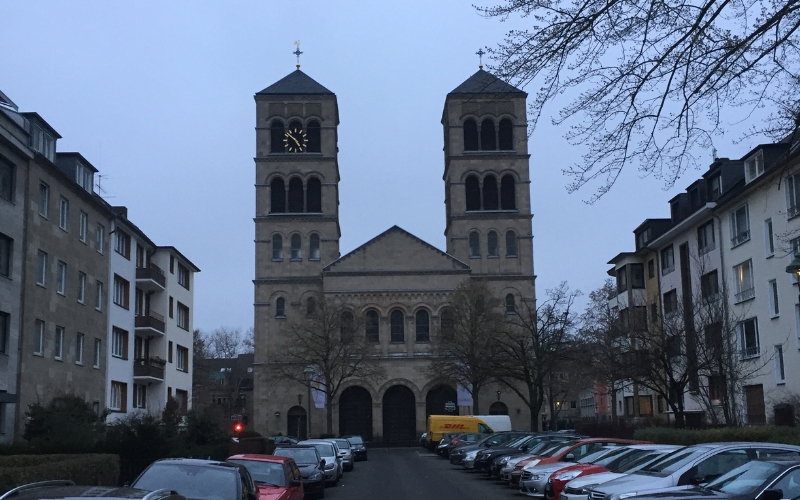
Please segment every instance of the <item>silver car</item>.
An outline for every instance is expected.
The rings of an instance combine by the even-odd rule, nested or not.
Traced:
[[[341,438],[335,438],[330,440],[336,443],[339,449],[339,455],[342,459],[343,466],[343,470],[346,472],[352,471],[354,468],[354,457],[352,452],[351,445],[347,439]]]
[[[305,445],[310,445],[315,447],[320,455],[325,461],[325,467],[324,471],[326,483],[331,484],[337,484],[343,473],[342,460],[339,454],[338,447],[335,442],[328,440],[313,439],[299,442],[298,444]]]
[[[554,463],[539,465],[523,472],[520,483],[520,492],[530,497],[545,498],[545,489],[549,479],[552,474],[564,468],[576,464],[568,462],[560,461]],[[614,456],[624,452],[626,448],[622,446],[606,446],[578,460],[577,464],[592,464],[605,457],[610,455]]]

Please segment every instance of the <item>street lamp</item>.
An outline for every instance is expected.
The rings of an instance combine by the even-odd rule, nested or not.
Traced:
[[[314,367],[311,365],[307,365],[303,371],[307,382],[308,405],[307,420],[307,438],[310,439],[311,437],[311,383],[314,372]]]
[[[498,390],[496,391],[497,401],[500,401],[501,397],[501,390]]]

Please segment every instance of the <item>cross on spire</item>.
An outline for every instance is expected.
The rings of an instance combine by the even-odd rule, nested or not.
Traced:
[[[300,43],[299,39],[293,43],[296,47],[296,50],[292,53],[295,54],[297,58],[296,67],[298,70],[300,67],[300,55],[304,53],[299,50]]]
[[[486,54],[485,53],[482,49],[479,49],[476,53],[476,55],[479,55],[479,69],[482,69],[483,67],[482,60],[482,56]]]

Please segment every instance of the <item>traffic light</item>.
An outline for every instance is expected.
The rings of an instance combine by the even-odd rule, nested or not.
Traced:
[[[233,428],[233,432],[238,435],[244,429],[244,425],[240,422],[238,421],[234,423]]]

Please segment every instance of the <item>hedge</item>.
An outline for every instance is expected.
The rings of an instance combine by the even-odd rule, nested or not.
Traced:
[[[800,445],[800,429],[786,427],[764,426],[752,427],[728,427],[702,430],[694,429],[681,429],[658,427],[649,427],[637,429],[634,434],[635,439],[650,441],[660,444],[689,445],[702,443],[739,441],[750,442],[769,442]]]
[[[89,454],[69,455],[62,455],[24,455],[0,456],[0,494],[21,485],[39,481],[59,479],[69,479],[81,485],[117,486],[119,474],[119,459],[118,455],[100,454]]]

